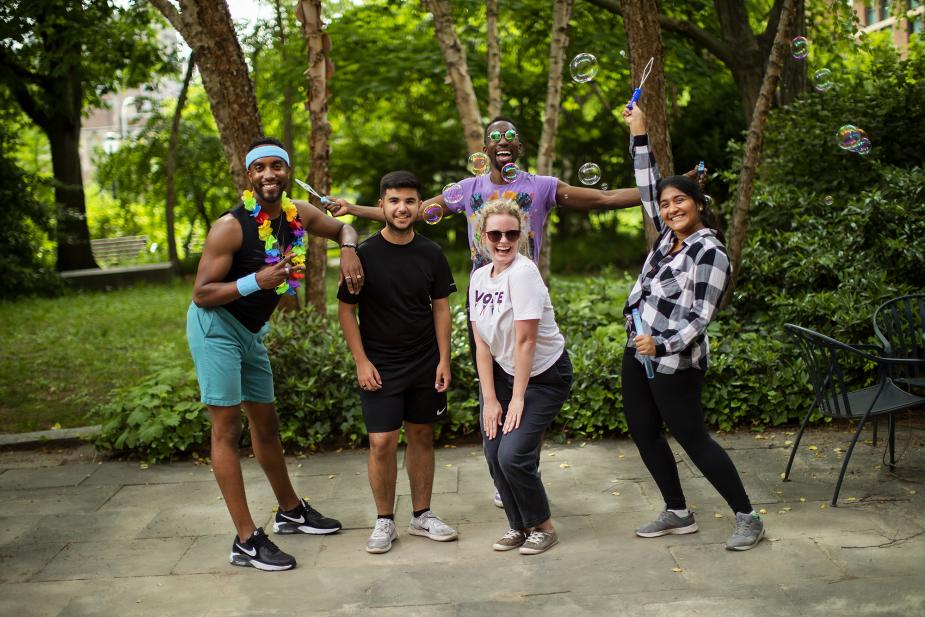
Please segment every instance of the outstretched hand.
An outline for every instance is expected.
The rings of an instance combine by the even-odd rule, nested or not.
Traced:
[[[349,213],[350,202],[342,198],[328,198],[328,200],[322,204],[334,217],[340,217]]]

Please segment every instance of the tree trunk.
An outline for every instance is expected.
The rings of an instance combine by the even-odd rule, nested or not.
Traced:
[[[568,24],[572,11],[574,0],[554,0],[553,13],[553,22],[550,45],[547,91],[544,113],[544,121],[539,145],[537,163],[537,175],[551,175],[553,163],[555,159],[555,145],[558,127],[565,53],[568,45]],[[551,246],[551,236],[550,227],[547,223],[543,231],[544,235],[538,266],[543,279],[548,281],[550,272]]]
[[[303,35],[307,43],[307,56],[308,98],[306,106],[309,112],[309,140],[311,164],[309,183],[322,194],[329,194],[331,185],[329,170],[329,139],[331,127],[327,117],[328,81],[333,72],[333,64],[329,57],[331,45],[329,37],[323,30],[321,15],[321,0],[300,0],[296,13],[302,25]],[[322,316],[326,314],[325,296],[326,240],[312,235],[309,246],[309,255],[306,266],[307,300]]]
[[[502,107],[501,99],[500,64],[500,46],[497,21],[498,15],[497,0],[486,0],[486,10],[487,24],[486,28],[487,44],[487,67],[488,89],[488,111],[490,119],[500,116]]]
[[[454,91],[456,105],[464,131],[464,135],[469,152],[481,151],[483,144],[483,134],[480,110],[468,70],[466,52],[455,31],[449,0],[423,0],[423,4],[433,15],[435,31]]]
[[[672,153],[668,125],[666,102],[664,68],[664,57],[658,13],[658,7],[655,0],[621,0],[621,5],[629,50],[631,73],[634,86],[640,83],[644,69],[650,58],[655,58],[651,72],[644,85],[640,103],[646,114],[646,122],[651,148],[662,175],[666,177],[674,174]],[[658,237],[653,222],[644,215],[646,245],[650,251]]]
[[[282,140],[289,154],[294,155],[294,142],[293,111],[294,95],[292,83],[289,79],[284,79],[282,84],[283,94],[283,107],[282,111],[283,129]],[[274,0],[276,21],[282,66],[289,66],[288,57],[286,29],[282,10],[281,0]]]
[[[784,65],[776,102],[778,106],[785,106],[792,103],[805,92],[807,85],[807,61],[786,61]],[[806,34],[805,20],[805,0],[796,0],[794,9],[795,13],[792,26],[788,34],[793,37]]]
[[[765,130],[773,96],[778,84],[784,59],[788,52],[790,31],[795,12],[795,0],[784,0],[777,31],[773,44],[761,90],[752,117],[745,145],[741,172],[738,183],[735,206],[733,211],[730,244],[730,258],[732,265],[732,278],[724,300],[724,305],[728,305],[732,302],[733,293],[740,269],[747,225],[748,212]]]
[[[44,129],[50,144],[54,181],[54,191],[57,215],[57,271],[63,271],[90,268],[98,268],[91,250],[89,230],[86,218],[86,208],[79,153],[80,108],[78,105],[76,116],[68,120],[57,118],[55,122],[56,126]]]
[[[195,66],[195,53],[191,53],[172,119],[166,159],[166,231],[169,261],[176,267],[179,262],[175,232],[175,205],[176,201],[175,182],[177,151],[180,124],[183,110],[185,106],[189,87]]]
[[[250,79],[241,47],[235,33],[227,4],[224,0],[179,0],[179,12],[169,0],[149,0],[180,34],[195,54],[200,73],[220,135],[233,180],[238,191],[248,188],[244,159],[249,144],[261,135],[262,129],[253,84]]]

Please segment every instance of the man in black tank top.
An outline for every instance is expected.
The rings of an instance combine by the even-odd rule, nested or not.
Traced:
[[[302,238],[306,232],[336,241],[341,247],[341,272],[349,288],[358,293],[363,284],[363,271],[356,253],[357,232],[350,226],[325,216],[321,210],[305,202],[293,202],[286,195],[291,173],[289,155],[277,140],[266,138],[253,141],[244,160],[252,192],[245,193],[242,203],[215,223],[208,235],[198,269],[187,324],[187,334],[200,386],[202,402],[207,405],[211,418],[211,458],[213,470],[237,532],[231,549],[230,563],[270,571],[293,569],[296,559],[282,551],[254,524],[245,495],[238,448],[242,428],[240,417],[242,405],[248,419],[253,450],[272,487],[279,504],[274,523],[275,533],[329,534],[340,530],[340,522],[323,516],[297,496],[289,478],[278,432],[278,420],[274,406],[272,371],[263,341],[268,329],[268,320],[283,293],[294,294],[303,276],[305,248]]]

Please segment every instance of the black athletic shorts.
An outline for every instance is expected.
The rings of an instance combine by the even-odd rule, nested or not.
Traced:
[[[439,362],[439,352],[432,355],[428,354],[421,358],[413,359],[395,368],[381,368],[373,358],[369,358],[379,372],[383,387],[379,390],[372,392],[360,389],[360,396],[365,424],[368,433],[390,432],[401,428],[403,421],[419,424],[428,424],[447,421],[447,392],[437,392],[435,388],[436,369]]]

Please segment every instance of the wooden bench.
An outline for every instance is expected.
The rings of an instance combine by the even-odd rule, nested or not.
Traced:
[[[147,236],[124,236],[126,237],[95,239],[91,239],[91,250],[98,264],[102,267],[119,264],[135,258],[146,248],[148,241]]]

